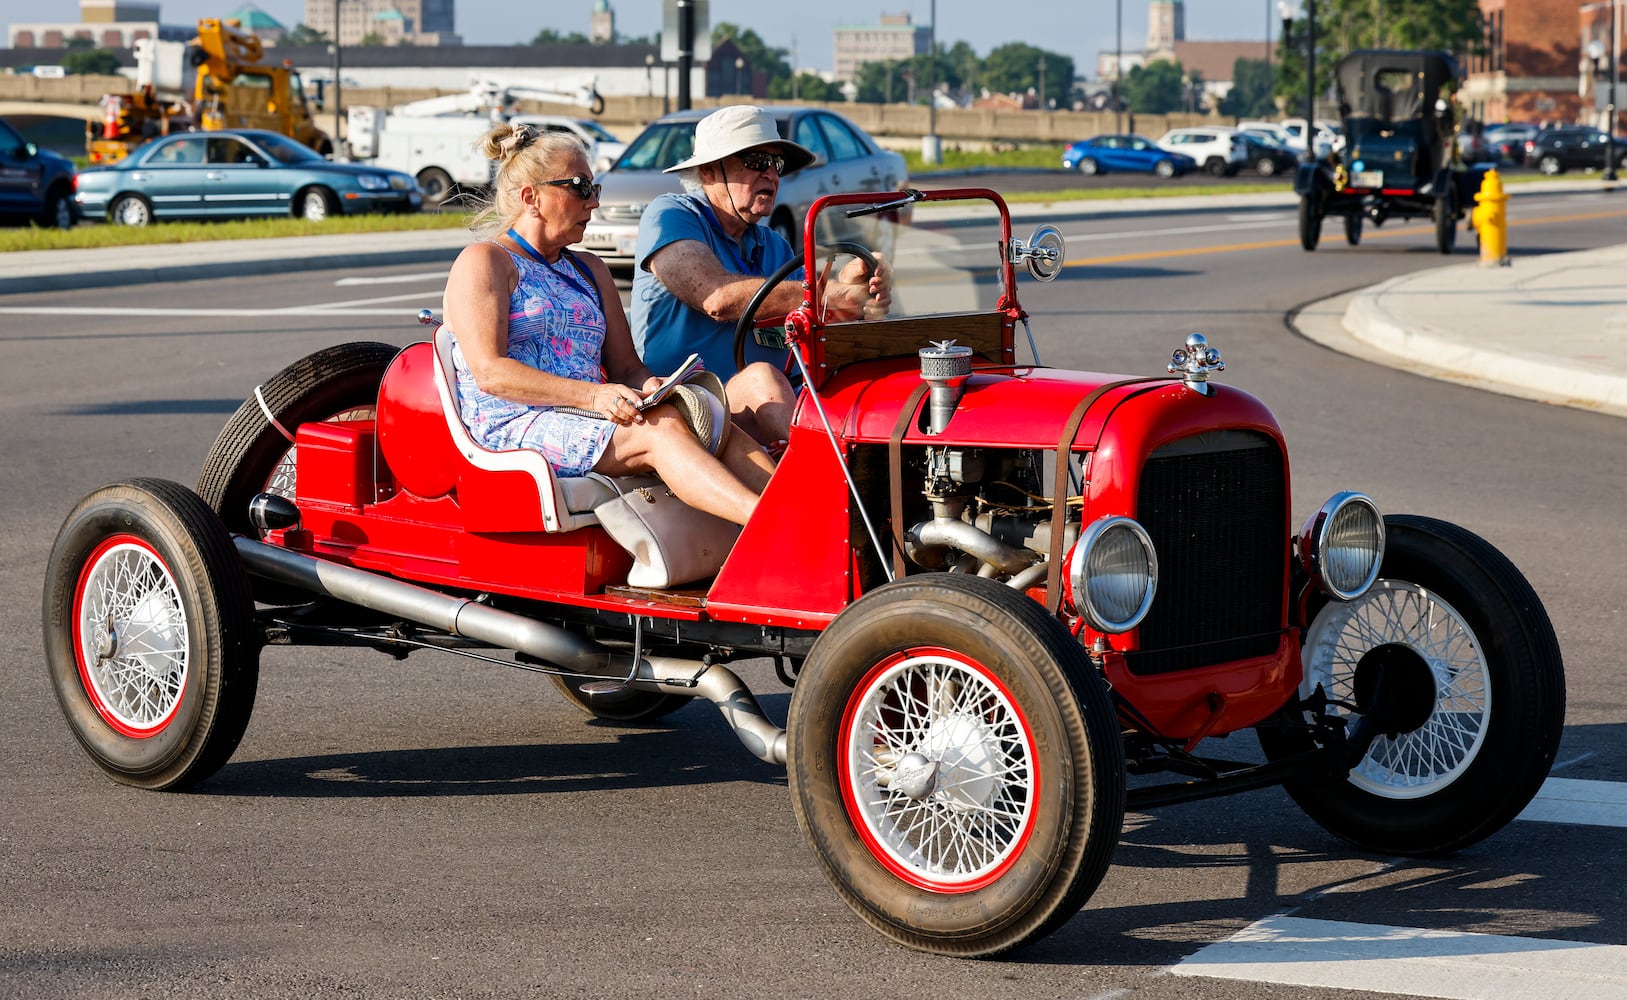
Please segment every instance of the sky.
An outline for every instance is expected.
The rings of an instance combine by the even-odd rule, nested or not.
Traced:
[[[981,55],[1006,42],[1021,42],[1072,57],[1079,74],[1093,76],[1098,52],[1114,50],[1119,23],[1125,52],[1145,47],[1148,0],[1035,0],[1010,6],[992,0],[935,0],[938,40],[947,46],[964,39]],[[796,66],[829,70],[832,64],[832,29],[838,25],[878,24],[880,13],[909,12],[917,25],[931,24],[934,0],[709,0],[710,23],[729,22],[754,29],[770,46],[794,51]],[[520,4],[505,0],[456,0],[456,27],[467,44],[510,44],[527,42],[542,28],[587,34],[594,0],[544,0]],[[1275,0],[1187,0],[1186,35],[1189,40],[1258,40],[1265,37],[1268,15],[1274,32],[1278,30]],[[78,0],[0,0],[0,24],[78,20]],[[662,0],[611,0],[618,32],[631,36],[647,36],[661,31]],[[192,24],[202,17],[221,17],[238,7],[243,0],[158,0],[164,24]],[[290,27],[304,20],[304,0],[253,0],[261,9]]]

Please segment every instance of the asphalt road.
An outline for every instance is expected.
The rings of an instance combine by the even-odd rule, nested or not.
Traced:
[[[361,650],[267,649],[253,723],[232,762],[193,794],[148,794],[108,783],[75,746],[49,692],[37,627],[43,565],[58,523],[81,494],[110,480],[143,474],[191,482],[217,429],[260,380],[293,359],[337,341],[419,339],[411,313],[438,304],[445,268],[414,267],[8,297],[0,306],[0,587],[0,760],[6,761],[0,827],[0,997],[378,997],[657,996],[1311,998],[1351,997],[1350,988],[1285,988],[1263,979],[1186,978],[1171,971],[1199,950],[1271,915],[1519,936],[1564,947],[1627,943],[1622,829],[1521,821],[1453,858],[1421,861],[1363,855],[1323,832],[1275,789],[1130,816],[1110,874],[1087,908],[1050,938],[1004,961],[964,962],[927,957],[887,944],[848,912],[825,882],[793,821],[782,772],[745,754],[708,706],[690,706],[650,729],[587,723],[539,677],[422,652],[401,663]],[[1385,511],[1427,513],[1463,523],[1501,546],[1529,576],[1553,617],[1566,656],[1571,708],[1556,775],[1614,781],[1627,772],[1627,696],[1618,656],[1627,628],[1627,534],[1618,525],[1627,422],[1423,380],[1340,356],[1296,336],[1284,319],[1303,303],[1441,261],[1426,227],[1386,226],[1357,247],[1299,251],[1290,210],[1059,219],[1073,262],[1052,285],[1022,285],[1044,360],[1053,365],[1125,372],[1158,371],[1190,330],[1202,330],[1228,361],[1223,379],[1264,397],[1287,432],[1298,515],[1340,489],[1364,489]],[[1514,257],[1619,242],[1620,209],[1571,196],[1526,200],[1518,229]],[[746,669],[771,715],[782,719],[788,696],[766,669]],[[947,230],[966,244],[989,243],[986,229]]]

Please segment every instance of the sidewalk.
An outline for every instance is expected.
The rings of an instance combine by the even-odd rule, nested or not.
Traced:
[[[1627,372],[1614,348],[1627,339],[1627,244],[1587,251],[1515,258],[1510,267],[1481,268],[1477,263],[1458,264],[1402,276],[1360,291],[1306,306],[1292,319],[1301,334],[1336,350],[1401,370],[1552,404],[1627,417]]]
[[[1627,339],[1627,246],[1514,259],[1511,267],[1483,268],[1471,261],[1402,276],[1378,285],[1302,308],[1292,319],[1300,333],[1331,348],[1387,366],[1550,403],[1627,416],[1627,371],[1612,349]],[[0,295],[235,276],[414,263],[450,263],[470,237],[464,229],[164,245],[67,251],[24,251],[0,255]],[[1208,208],[1279,210],[1297,203],[1290,192],[1232,196],[1127,200],[1119,202],[1021,203],[1011,206],[1014,226],[1112,215],[1166,213]],[[1511,194],[1600,189],[1598,180],[1521,184]],[[919,205],[916,220],[953,223],[954,209]]]

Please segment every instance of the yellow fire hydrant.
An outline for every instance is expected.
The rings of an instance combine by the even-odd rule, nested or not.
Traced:
[[[1480,191],[1475,195],[1476,207],[1472,210],[1471,219],[1479,238],[1481,267],[1508,266],[1510,262],[1507,249],[1507,224],[1506,205],[1508,198],[1497,170],[1490,169],[1485,172]]]

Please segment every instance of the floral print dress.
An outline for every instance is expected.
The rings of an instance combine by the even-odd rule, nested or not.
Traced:
[[[570,379],[602,383],[601,357],[606,321],[585,269],[578,271],[565,256],[552,266],[508,250],[520,277],[510,301],[506,356],[539,370]],[[531,449],[540,452],[560,476],[579,476],[590,470],[606,450],[616,425],[608,420],[568,409],[518,403],[488,394],[477,388],[454,332],[452,355],[459,412],[474,441],[489,450]]]

